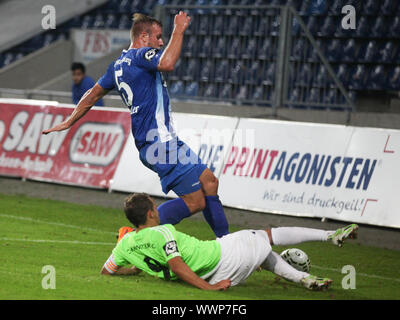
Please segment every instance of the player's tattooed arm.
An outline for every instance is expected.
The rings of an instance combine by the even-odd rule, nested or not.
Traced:
[[[107,94],[109,90],[104,89],[100,85],[96,83],[95,85],[84,94],[78,104],[69,118],[59,124],[56,125],[52,128],[42,131],[42,134],[47,134],[51,132],[60,131],[68,129],[76,122],[86,114],[96,103],[99,100]]]
[[[207,290],[225,290],[230,287],[231,281],[229,280],[223,280],[213,285],[210,284],[206,281],[197,276],[182,259],[181,257],[177,256],[168,261],[169,266],[172,272],[177,275],[180,279],[200,289]]]
[[[174,28],[169,42],[160,59],[158,66],[158,70],[168,72],[173,70],[179,58],[181,51],[184,33],[189,25],[191,18],[184,12],[180,11],[174,18]]]

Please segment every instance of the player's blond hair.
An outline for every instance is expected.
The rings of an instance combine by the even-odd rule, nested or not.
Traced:
[[[150,34],[151,34],[151,27],[154,23],[155,24],[161,27],[162,27],[162,23],[158,20],[152,17],[139,13],[134,13],[132,17],[133,24],[132,25],[130,32],[131,40],[135,39],[136,38],[144,31]]]

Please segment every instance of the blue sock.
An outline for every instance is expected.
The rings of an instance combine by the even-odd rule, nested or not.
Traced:
[[[191,215],[190,211],[185,202],[180,198],[175,199],[167,201],[162,204],[157,208],[159,213],[160,219],[160,224],[172,224],[174,225],[178,223],[183,219]]]
[[[218,196],[206,196],[206,206],[204,210],[203,209],[203,214],[206,220],[207,221],[217,237],[221,237],[229,233],[229,227],[224,211],[223,207],[220,201]]]

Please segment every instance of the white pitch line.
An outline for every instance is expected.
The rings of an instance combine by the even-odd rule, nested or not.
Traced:
[[[67,240],[57,240],[37,239],[28,239],[8,238],[0,238],[0,241],[17,241],[26,242],[45,243],[56,243],[75,244],[95,245],[111,245],[115,246],[115,243],[99,242],[89,242],[73,240],[69,241]]]
[[[28,217],[17,216],[4,214],[0,214],[0,217],[9,218],[20,220],[29,221],[33,222],[46,224],[64,227],[77,229],[91,231],[99,233],[111,234],[115,235],[118,233],[107,231],[99,230],[87,227],[83,227],[79,226],[66,224],[62,223],[52,222],[35,219]]]
[[[356,275],[364,276],[365,277],[374,278],[382,280],[386,280],[391,281],[400,282],[400,279],[398,278],[392,278],[380,276],[372,274],[373,275],[369,274],[356,272]],[[312,267],[318,269],[331,271],[335,272],[342,273],[340,269],[331,268],[318,266],[316,265],[312,265]]]

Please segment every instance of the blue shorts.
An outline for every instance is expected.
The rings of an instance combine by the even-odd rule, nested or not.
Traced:
[[[202,173],[207,167],[201,160],[194,151],[189,148],[182,140],[172,140],[164,143],[158,142],[145,146],[139,150],[140,159],[145,166],[157,173],[160,178],[163,192],[166,194],[172,189],[178,196],[182,196],[200,190],[201,186],[199,179]]]

